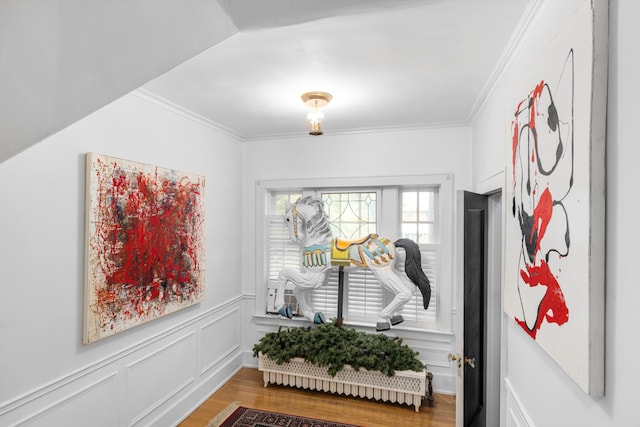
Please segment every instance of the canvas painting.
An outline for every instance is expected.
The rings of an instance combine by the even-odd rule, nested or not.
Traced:
[[[86,224],[84,314],[83,343],[88,344],[197,303],[205,297],[204,177],[197,175],[88,152],[86,159]]]
[[[530,58],[532,63],[525,65],[520,81],[521,92],[514,94],[506,178],[505,265],[503,302],[505,311],[522,331],[548,354],[583,390],[593,395],[602,395],[604,391],[604,189],[605,164],[604,147],[606,100],[606,50],[602,44],[602,37],[606,38],[606,26],[594,26],[594,22],[602,23],[602,19],[587,0],[553,39],[550,45],[542,46],[539,56]]]

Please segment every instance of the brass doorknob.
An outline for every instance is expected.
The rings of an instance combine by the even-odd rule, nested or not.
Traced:
[[[473,368],[475,368],[475,358],[471,358],[465,357],[463,358],[461,354],[455,354],[449,353],[448,358],[451,361],[457,361],[457,362],[459,369],[462,365],[463,361],[465,362],[463,363]]]
[[[461,354],[455,354],[449,353],[448,358],[451,361],[457,361],[458,368],[462,367],[461,366],[461,362],[462,356]]]

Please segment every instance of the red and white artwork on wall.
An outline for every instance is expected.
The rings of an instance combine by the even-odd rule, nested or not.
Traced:
[[[88,152],[86,159],[86,224],[84,314],[83,342],[87,344],[197,303],[205,297],[204,187],[205,181],[202,176]]]
[[[606,89],[606,3],[585,1],[549,44],[531,51],[531,57],[521,63],[522,73],[516,78],[518,93],[514,94],[506,178],[505,265],[503,302],[505,311],[522,331],[546,352],[585,392],[601,396],[604,392],[604,217]]]

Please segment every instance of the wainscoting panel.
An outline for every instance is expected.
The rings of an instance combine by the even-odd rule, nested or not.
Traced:
[[[513,389],[511,384],[508,379],[505,379],[506,397],[506,427],[534,427],[534,425],[529,418],[520,403],[520,400]]]
[[[78,389],[70,395],[53,403],[49,406],[41,409],[16,424],[37,427],[44,427],[74,425],[83,425],[99,427],[109,427],[117,425],[117,390],[115,378],[116,374],[114,373],[86,387]]]
[[[186,335],[135,361],[127,366],[127,400],[129,404],[129,413],[131,417],[130,425],[134,426],[160,406],[164,404],[195,380],[194,374],[196,370],[196,348],[195,331]]]
[[[0,426],[81,426],[112,427],[176,425],[220,387],[242,366],[242,353],[240,349],[240,317],[242,297],[238,296],[217,306],[201,312],[156,334],[152,334],[137,344],[123,347],[115,353],[105,354],[91,363],[15,398],[0,403]]]
[[[456,381],[456,373],[455,364],[449,361],[449,354],[454,351],[454,339],[452,334],[437,333],[429,332],[423,332],[421,336],[414,333],[403,339],[403,343],[419,353],[419,359],[425,363],[429,372],[433,373],[433,391],[436,393],[455,395]],[[401,332],[397,335],[402,337]]]
[[[201,367],[200,375],[204,375],[228,355],[238,351],[240,346],[241,326],[240,309],[236,308],[215,318],[201,327],[201,345],[200,349]],[[224,330],[224,334],[219,332]]]

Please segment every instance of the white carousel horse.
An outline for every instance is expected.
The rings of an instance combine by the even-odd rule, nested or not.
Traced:
[[[292,317],[292,308],[284,303],[284,290],[287,283],[291,283],[300,309],[304,317],[315,324],[326,323],[325,315],[321,312],[314,312],[307,300],[308,292],[324,284],[326,274],[332,267],[357,267],[370,269],[382,286],[396,296],[379,314],[376,327],[378,331],[387,330],[403,321],[401,311],[412,296],[416,285],[421,291],[424,309],[428,308],[431,292],[429,279],[422,270],[419,246],[410,239],[400,239],[393,244],[389,239],[373,234],[354,241],[344,241],[333,237],[322,200],[307,196],[299,199],[288,208],[285,217],[288,224],[291,239],[300,242],[303,248],[302,270],[288,268],[279,272],[277,297],[275,302],[280,314],[288,318]],[[406,251],[405,270],[406,276],[395,269],[396,247],[401,247]]]

